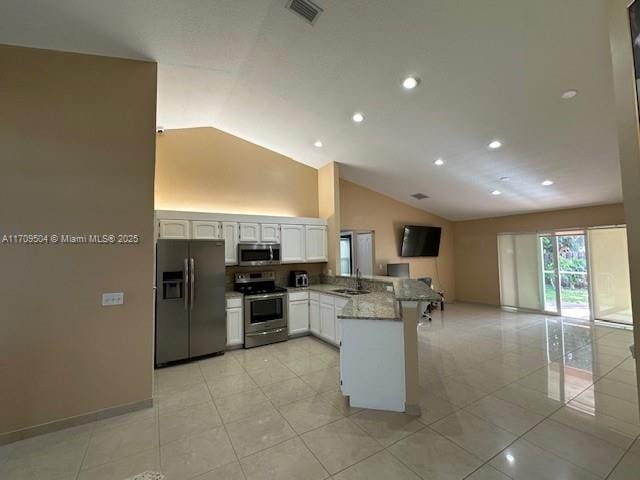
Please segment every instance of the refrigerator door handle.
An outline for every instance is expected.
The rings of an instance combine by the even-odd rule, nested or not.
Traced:
[[[183,271],[184,279],[183,285],[184,309],[187,310],[188,308],[188,292],[187,294],[189,287],[189,267],[188,260],[186,257],[184,260],[184,273]]]
[[[190,308],[193,309],[195,300],[195,262],[193,258],[190,258]]]

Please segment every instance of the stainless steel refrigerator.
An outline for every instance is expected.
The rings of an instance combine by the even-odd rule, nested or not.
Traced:
[[[225,265],[224,240],[170,240],[162,239],[157,241],[156,252],[155,366],[172,362],[202,356],[224,351],[226,344]]]

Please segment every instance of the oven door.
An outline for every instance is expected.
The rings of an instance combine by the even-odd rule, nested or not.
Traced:
[[[280,264],[280,245],[276,244],[238,244],[238,259],[239,265],[248,266],[263,265]]]
[[[245,333],[259,332],[270,329],[282,327],[287,327],[287,297],[285,293],[270,294],[258,295],[245,297],[244,306]]]

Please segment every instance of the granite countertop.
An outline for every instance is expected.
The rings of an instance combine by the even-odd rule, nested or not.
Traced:
[[[347,288],[343,285],[333,284],[314,284],[307,287],[287,287],[288,292],[305,291],[311,291],[334,295],[349,299],[338,318],[343,318],[373,320],[402,321],[398,302],[405,301],[414,301],[421,302],[436,301],[441,299],[440,295],[424,283],[413,279],[386,277],[363,277],[373,281],[393,285],[394,292],[374,291],[368,294],[354,295],[335,292],[336,289]],[[243,294],[233,291],[226,291],[227,298],[241,298]]]
[[[333,284],[313,284],[306,287],[287,287],[288,292],[305,291],[313,291],[321,293],[325,293],[339,296],[347,298],[352,298],[352,296],[347,294],[335,292],[336,289],[346,288],[344,286]]]
[[[394,281],[394,291],[396,300],[401,301],[416,301],[420,302],[437,301],[441,301],[441,296],[435,291],[424,283],[418,280],[402,278]]]
[[[373,320],[402,321],[402,317],[399,313],[397,303],[393,293],[387,292],[373,292],[373,293],[351,296],[349,301],[344,307],[338,318]]]

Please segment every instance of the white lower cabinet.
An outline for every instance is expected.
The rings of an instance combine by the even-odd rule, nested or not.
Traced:
[[[244,342],[244,320],[243,315],[242,299],[227,299],[226,317],[227,339],[227,346],[233,346],[242,345]]]
[[[331,295],[320,295],[320,337],[331,343],[336,343],[336,332],[335,328],[336,320],[334,302],[334,297]]]
[[[320,293],[312,291],[291,291],[289,295],[289,315],[289,336],[309,332],[327,342],[339,347],[341,339],[341,332],[340,321],[337,317],[342,311],[349,299],[341,296]]]
[[[309,301],[306,300],[289,301],[289,335],[303,334],[309,331]]]
[[[313,298],[313,294],[311,294],[309,302],[309,330],[313,335],[320,336],[320,306],[317,294],[315,299]]]
[[[341,320],[337,316],[341,314],[342,310],[348,301],[348,299],[343,297],[339,297],[335,296],[334,299],[334,305],[335,309],[336,321],[335,325],[336,329],[335,343],[339,346],[341,345],[342,334],[341,325]]]

